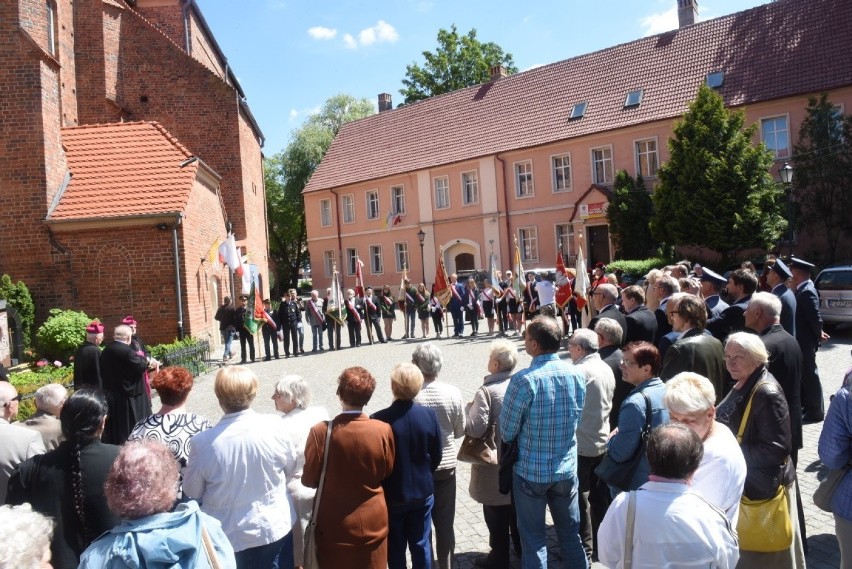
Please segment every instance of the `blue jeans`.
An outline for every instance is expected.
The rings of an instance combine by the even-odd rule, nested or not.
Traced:
[[[323,331],[321,323],[320,325],[311,325],[312,333],[312,351],[316,351],[323,348]]]
[[[229,358],[232,354],[232,345],[233,337],[235,332],[230,329],[222,331],[222,334],[224,342],[224,348],[223,359]]]
[[[578,484],[576,474],[570,478],[550,483],[536,483],[525,480],[516,473],[513,476],[513,493],[522,546],[522,569],[547,568],[547,545],[545,521],[545,508],[549,507],[555,526],[562,555],[562,565],[567,569],[587,568],[587,560],[579,534]]]
[[[431,536],[431,514],[435,496],[431,495],[423,501],[404,504],[396,504],[388,503],[389,528],[388,541],[388,569],[406,569],[406,547],[410,550],[413,569],[431,569],[432,565]]]
[[[293,534],[291,530],[286,536],[275,542],[243,550],[235,553],[236,565],[237,569],[294,569]]]

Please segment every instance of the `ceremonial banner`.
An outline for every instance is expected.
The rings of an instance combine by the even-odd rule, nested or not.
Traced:
[[[588,318],[588,313],[584,309],[587,303],[586,294],[590,286],[590,283],[585,260],[583,256],[582,246],[579,246],[576,264],[576,277],[574,289],[578,310],[580,311],[581,323],[581,327],[587,327]]]
[[[332,289],[328,304],[326,308],[326,314],[337,322],[342,324],[346,320],[347,312],[340,288],[338,272],[334,269],[332,280]]]
[[[355,287],[355,293],[357,297],[362,299],[364,298],[365,290],[363,279],[362,268],[364,264],[361,262],[359,257],[356,257]]]
[[[524,269],[522,265],[521,254],[517,239],[515,237],[515,266],[517,274],[513,286],[516,297],[519,301],[524,298],[523,294],[525,290],[526,282],[526,277]]]
[[[555,302],[561,309],[570,301],[573,292],[570,282],[570,277],[564,264],[563,256],[560,251],[557,256],[556,265],[556,279],[555,283],[557,287],[555,298]]]
[[[243,268],[240,256],[237,250],[233,234],[231,234],[226,239],[218,248],[220,262],[229,266],[232,271],[238,276],[243,276]]]
[[[502,288],[499,283],[499,279],[497,276],[497,270],[496,255],[492,252],[490,255],[490,263],[489,280],[491,284],[491,288],[498,293],[503,293]]]
[[[250,283],[250,288],[246,312],[243,323],[244,328],[254,335],[265,320],[265,313],[263,309],[261,293],[258,284],[259,279],[257,278],[259,273],[256,266],[252,264],[243,276],[248,276]]]
[[[404,281],[406,280],[407,276],[407,266],[403,266],[403,270],[400,283],[399,292],[397,298],[398,303],[401,309],[405,309],[406,296],[405,285]]]
[[[452,296],[445,267],[442,256],[442,249],[439,256],[434,284],[434,292],[436,297],[444,308],[448,305],[451,300]]]

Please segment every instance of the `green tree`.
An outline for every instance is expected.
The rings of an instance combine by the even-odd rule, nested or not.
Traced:
[[[642,177],[632,178],[624,169],[616,173],[614,188],[614,194],[610,202],[607,212],[611,238],[615,249],[615,259],[642,259],[647,258],[654,248],[654,244],[649,225],[651,219],[653,215],[653,205],[651,194],[647,191]]]
[[[27,286],[21,281],[14,283],[8,274],[4,274],[0,279],[0,298],[5,299],[9,306],[13,307],[17,312],[21,320],[23,340],[24,347],[31,347],[31,333],[35,317],[35,307],[30,293]]]
[[[719,254],[727,261],[735,259],[739,251],[752,248],[768,248],[779,239],[787,225],[783,213],[784,189],[774,181],[769,171],[774,159],[764,145],[755,146],[751,143],[757,126],[744,127],[745,118],[742,111],[728,112],[720,95],[703,84],[683,119],[674,126],[674,137],[669,139],[670,160],[659,170],[660,183],[653,194],[655,213],[651,224],[652,236],[667,245],[676,246],[692,245],[704,247]]]
[[[84,313],[78,311],[57,309],[50,309],[50,317],[37,329],[36,338],[39,355],[50,360],[57,360],[67,363],[76,350],[86,339],[86,326],[91,322],[91,318]]]
[[[793,191],[800,210],[804,228],[811,234],[818,233],[825,239],[827,263],[835,263],[837,256],[837,251],[843,237],[852,236],[852,224],[849,219],[852,208],[852,144],[852,116],[840,113],[836,106],[829,101],[827,94],[823,93],[819,98],[810,97],[805,117],[800,127],[798,142],[794,146],[794,166]]]
[[[293,132],[288,146],[281,152],[266,159],[264,165],[270,256],[275,266],[274,282],[279,291],[297,284],[299,270],[307,258],[304,202],[302,191],[324,156],[335,136],[343,124],[368,116],[375,113],[373,102],[367,99],[357,99],[347,94],[339,94],[328,99],[319,112],[309,117],[304,124]]]
[[[423,68],[415,62],[406,66],[406,76],[402,82],[405,88],[400,90],[406,104],[488,81],[491,77],[490,68],[495,65],[502,65],[510,75],[517,72],[512,55],[503,51],[502,47],[492,42],[483,43],[478,40],[476,29],[471,29],[467,35],[460,36],[454,23],[450,30],[440,29],[437,36],[438,46],[434,52],[422,51],[425,61]]]

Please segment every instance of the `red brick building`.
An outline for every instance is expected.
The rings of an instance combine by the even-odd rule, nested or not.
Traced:
[[[207,259],[209,250],[232,229],[247,261],[258,266],[264,288],[268,277],[267,245],[262,160],[263,136],[246,103],[245,96],[194,0],[13,0],[0,3],[0,141],[0,271],[28,284],[37,306],[37,321],[43,320],[51,307],[74,308],[102,319],[110,329],[125,314],[133,314],[140,323],[140,334],[149,342],[166,342],[182,334],[203,338],[218,336],[213,314],[223,295],[232,293],[227,269]]]
[[[516,238],[525,269],[553,267],[558,253],[571,257],[582,244],[586,260],[609,262],[612,255],[605,212],[616,172],[622,169],[654,186],[659,166],[669,159],[667,140],[703,82],[717,90],[729,108],[744,110],[748,124],[759,124],[754,143],[764,142],[775,154],[774,177],[791,154],[809,97],[824,92],[847,114],[852,106],[852,50],[847,49],[852,32],[852,3],[848,0],[780,0],[745,11],[695,24],[695,0],[678,0],[680,28],[508,76],[496,68],[491,81],[393,109],[389,95],[379,95],[379,114],[343,126],[304,191],[308,243],[315,289],[327,286],[334,263],[351,284],[357,255],[363,261],[365,280],[372,284],[397,284],[405,264],[414,280],[432,283],[440,250],[448,271],[487,268],[490,250],[494,251],[501,269],[510,268]],[[401,215],[401,223],[388,228],[384,225],[388,211]],[[805,253],[815,246],[799,243],[796,249]]]

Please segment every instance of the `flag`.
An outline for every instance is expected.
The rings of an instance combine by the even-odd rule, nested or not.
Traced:
[[[401,308],[404,308],[405,298],[405,281],[407,277],[407,266],[403,265],[403,271],[401,277],[399,292],[397,299],[399,304]]]
[[[264,322],[265,318],[262,303],[262,299],[260,289],[258,286],[257,270],[254,266],[254,272],[250,269],[245,271],[243,276],[244,280],[248,276],[250,284],[246,311],[243,322],[243,327],[253,335],[257,332],[258,326]]]
[[[520,249],[516,237],[515,240],[515,267],[517,272],[515,281],[513,284],[514,291],[519,303],[523,298],[523,294],[525,290],[526,280],[526,276],[522,264]]]
[[[395,226],[401,223],[401,216],[399,213],[395,213],[390,209],[386,217],[385,224],[385,229]]]
[[[241,289],[243,294],[250,294],[254,285],[254,279],[252,279],[250,266],[246,263],[242,263],[239,269],[234,273],[241,276]]]
[[[502,293],[502,288],[499,283],[499,279],[497,276],[497,270],[496,255],[492,252],[490,255],[490,266],[489,279],[491,284],[491,288],[498,293]]]
[[[447,275],[442,256],[442,249],[439,256],[434,284],[434,292],[436,297],[444,308],[449,304],[452,297],[452,292],[449,287]]]
[[[555,303],[562,309],[570,300],[573,293],[568,274],[564,262],[563,254],[560,251],[557,256],[556,265],[556,279],[555,283],[557,287],[555,298]]]
[[[327,308],[325,313],[339,323],[345,322],[347,314],[346,308],[344,304],[338,277],[339,273],[334,269],[332,280],[332,289]]]
[[[585,260],[583,256],[582,246],[579,246],[576,264],[576,277],[574,291],[578,309],[581,317],[581,326],[586,328],[586,312],[584,309],[587,303],[586,293],[590,285],[586,264]]]
[[[213,264],[217,259],[217,253],[219,250],[221,243],[221,239],[217,236],[214,240],[211,246],[208,251],[206,258],[207,262]]]
[[[220,262],[229,266],[230,269],[238,276],[243,276],[243,267],[240,256],[235,245],[234,235],[230,234],[222,244],[218,247],[219,258]]]
[[[363,299],[365,293],[362,270],[363,264],[359,257],[356,257],[355,287],[355,293],[357,297]]]

